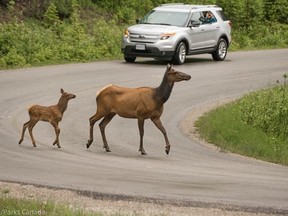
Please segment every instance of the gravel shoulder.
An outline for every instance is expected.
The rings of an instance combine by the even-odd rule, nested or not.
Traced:
[[[156,204],[152,202],[143,202],[128,200],[130,201],[122,200],[115,200],[103,199],[103,197],[92,197],[81,195],[75,191],[42,187],[18,183],[6,182],[0,182],[0,196],[3,197],[20,199],[37,200],[43,202],[51,201],[61,205],[66,205],[73,209],[81,209],[85,211],[99,213],[106,215],[137,215],[141,216],[147,215],[151,216],[155,215],[180,216],[184,215],[203,216],[242,216],[267,216],[271,214],[244,212],[235,210],[233,211],[219,208],[191,207],[187,207],[164,204]],[[39,211],[42,209],[35,209],[35,211]]]

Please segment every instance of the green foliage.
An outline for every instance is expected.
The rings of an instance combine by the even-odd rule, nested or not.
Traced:
[[[265,13],[266,19],[270,21],[279,22],[284,24],[288,24],[288,2],[285,0],[264,0],[265,8]]]
[[[100,59],[120,57],[121,53],[120,47],[114,44],[120,44],[122,32],[124,27],[119,26],[113,21],[106,21],[103,19],[93,19],[93,24],[92,29],[84,22],[80,18],[79,7],[76,1],[72,0],[72,8],[70,17],[62,22],[58,16],[55,4],[52,1],[44,15],[44,22],[39,23],[31,22],[16,22],[8,24],[0,24],[0,68],[21,67],[28,65],[35,65],[64,62],[78,62],[93,61]],[[106,39],[109,38],[109,43]]]
[[[115,0],[47,0],[43,1],[35,0],[0,0],[0,9],[3,7],[9,8],[9,4],[13,5],[14,11],[4,10],[12,15],[9,22],[5,19],[0,20],[0,68],[22,67],[28,65],[49,64],[53,63],[94,61],[94,60],[110,58],[119,58],[122,56],[120,47],[122,34],[124,30],[127,26],[135,23],[136,18],[141,18],[150,10],[154,7],[164,3],[172,3],[176,1],[172,0],[147,0],[144,5],[143,2],[138,0],[129,0],[125,1]],[[233,22],[232,35],[232,45],[230,50],[265,48],[288,47],[288,28],[287,19],[288,3],[284,0],[257,0],[253,1],[245,0],[241,1],[237,0],[183,0],[180,2],[192,4],[216,4],[222,7],[227,15]],[[21,2],[25,7],[15,7]],[[16,8],[21,8],[21,13],[17,13]]]
[[[287,101],[287,98],[283,99],[283,90],[277,89],[266,89],[242,98],[237,101],[218,108],[206,114],[198,119],[195,124],[202,138],[218,146],[223,152],[227,150],[231,152],[248,156],[263,160],[281,164],[288,165],[288,153],[287,136],[284,140],[283,134],[287,132],[287,119],[287,112],[288,108],[283,108]],[[277,136],[269,132],[267,134],[261,127],[277,133],[276,130],[280,130],[283,135]],[[276,102],[277,106],[272,102],[279,101],[273,98],[274,96],[281,99],[281,102]],[[286,115],[284,119],[280,119],[282,115]],[[243,119],[246,119],[249,123],[244,122]],[[273,95],[267,91],[273,91]],[[268,99],[265,97],[269,94]],[[268,126],[270,123],[272,127]],[[266,95],[261,97],[260,95]]]
[[[281,24],[277,23],[266,22],[256,27],[251,26],[246,28],[242,28],[234,29],[232,33],[233,42],[232,43],[232,49],[235,50],[243,49],[272,48],[278,47],[283,48],[288,47],[288,25]]]
[[[244,97],[241,102],[241,106],[242,120],[246,123],[260,129],[265,133],[271,136],[276,138],[280,138],[287,141],[288,139],[288,86],[286,82],[287,77],[286,73],[283,77],[285,80],[284,85],[280,85],[260,91],[251,93]]]
[[[44,20],[46,27],[48,27],[53,28],[59,24],[60,20],[58,14],[57,8],[55,4],[52,1],[44,15]]]

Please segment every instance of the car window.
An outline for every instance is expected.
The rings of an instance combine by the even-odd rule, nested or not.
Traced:
[[[201,24],[209,24],[217,22],[217,20],[213,13],[210,11],[203,11],[202,14],[204,14],[200,17],[200,21],[203,23]]]
[[[202,15],[202,13],[200,12],[194,12],[191,17],[191,21],[193,22],[197,22],[200,21],[201,23],[200,18]]]
[[[167,25],[183,27],[186,23],[188,19],[189,13],[190,12],[183,12],[167,11],[153,10],[145,16],[143,17],[145,18],[141,19],[139,23],[144,24]]]
[[[215,12],[217,12],[217,13],[223,21],[227,21],[228,19],[222,10],[219,10]]]

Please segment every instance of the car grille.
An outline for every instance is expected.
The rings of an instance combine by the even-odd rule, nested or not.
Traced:
[[[130,31],[130,40],[131,42],[140,43],[153,43],[157,41],[158,39],[159,41],[159,36],[154,34],[155,35],[151,34],[143,34],[131,33]]]

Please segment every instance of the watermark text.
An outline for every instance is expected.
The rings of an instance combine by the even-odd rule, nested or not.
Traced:
[[[47,215],[47,212],[43,210],[36,210],[20,209],[22,210],[16,209],[1,209],[0,212],[0,216],[18,215],[21,216],[43,216]]]

